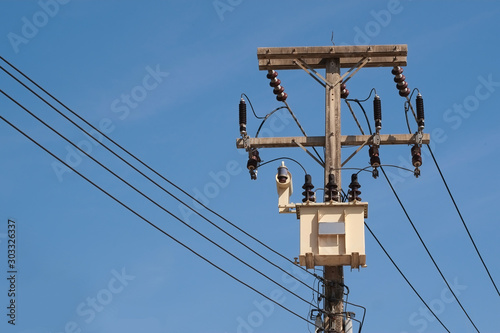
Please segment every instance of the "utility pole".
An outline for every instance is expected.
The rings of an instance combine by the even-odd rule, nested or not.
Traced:
[[[328,183],[330,174],[334,173],[338,187],[341,188],[341,115],[340,111],[341,105],[340,86],[333,87],[326,85],[326,91],[325,114],[325,154],[324,158],[325,162],[324,175],[325,180],[324,184]],[[342,302],[344,290],[344,277],[343,266],[324,266],[324,279],[332,283],[325,286],[325,294],[326,298],[324,303],[325,311],[332,313],[343,313],[343,304]],[[340,79],[340,58],[327,59],[326,66],[326,81],[331,82],[338,82]],[[336,332],[343,332],[343,316],[337,316],[333,318],[327,316],[324,323],[325,327],[325,331],[332,329]]]
[[[277,86],[274,90],[278,100],[285,102],[286,98],[275,70],[303,69],[325,88],[325,136],[315,136],[266,138],[250,138],[246,131],[246,119],[243,131],[240,123],[242,138],[237,140],[237,147],[248,150],[250,159],[248,164],[253,180],[252,168],[257,168],[260,161],[256,150],[260,148],[285,147],[325,147],[324,184],[328,184],[333,173],[339,191],[341,187],[341,167],[365,145],[377,148],[382,145],[402,144],[406,145],[413,144],[414,148],[430,142],[430,136],[423,133],[423,109],[419,120],[419,131],[414,134],[379,134],[381,123],[376,125],[377,131],[372,135],[341,135],[341,100],[345,83],[358,71],[364,67],[392,67],[401,96],[408,98],[409,91],[400,66],[407,66],[407,45],[368,45],[362,46],[288,47],[258,48],[257,53],[260,70],[268,70],[268,78],[272,77]],[[325,199],[323,203],[305,201],[297,204],[289,203],[291,181],[282,176],[282,185],[278,183],[279,205],[279,213],[296,213],[301,223],[300,228],[301,238],[299,264],[310,270],[316,266],[324,266],[324,280],[325,292],[323,326],[324,333],[344,332],[344,276],[343,266],[349,265],[353,268],[366,267],[366,257],[364,250],[364,219],[367,215],[367,203],[360,202],[355,199],[347,203],[334,198]],[[345,161],[341,160],[341,146],[359,146],[358,150]],[[415,176],[421,163],[421,156],[414,157]],[[319,73],[315,69],[325,69],[325,78]],[[350,69],[341,76],[341,68]],[[412,155],[420,151],[412,148]],[[372,167],[378,167],[372,163]]]

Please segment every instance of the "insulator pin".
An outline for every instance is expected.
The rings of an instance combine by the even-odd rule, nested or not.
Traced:
[[[405,89],[399,91],[399,95],[402,97],[408,97],[410,93],[411,92],[409,88],[405,88]]]
[[[397,66],[392,69],[391,74],[395,75],[394,80],[397,84],[396,83],[396,87],[399,91],[399,95],[403,97],[407,97],[410,95],[411,91],[407,84],[405,75],[402,74],[404,70],[399,66]]]
[[[247,121],[246,112],[246,104],[243,98],[241,98],[239,105],[239,118],[240,134],[244,135],[245,133],[246,135],[246,125]]]
[[[375,126],[377,130],[377,132],[381,129],[382,125],[381,122],[382,118],[381,101],[380,97],[377,95],[375,95],[373,102]]]
[[[249,171],[252,180],[256,180],[257,178],[257,169],[261,161],[258,150],[257,149],[253,149],[249,154],[249,159],[247,163],[247,168]]]
[[[398,83],[402,83],[405,82],[406,78],[405,75],[401,74],[396,76],[395,75],[394,82]]]
[[[370,164],[373,167],[379,167],[381,163],[380,164],[379,149],[377,146],[372,146],[369,148]]]
[[[341,97],[342,99],[346,99],[347,98],[349,94],[349,90],[346,88],[346,84],[344,83],[342,83],[340,88],[341,90]]]
[[[422,95],[419,93],[416,98],[417,119],[419,130],[423,130],[424,126],[425,128],[424,117],[424,108]]]
[[[335,181],[335,175],[333,174],[329,174],[329,180],[327,184],[325,186],[325,202],[334,201],[339,201],[338,190],[338,186]]]
[[[417,168],[421,166],[422,164],[422,162],[421,149],[419,145],[415,144],[411,149],[412,161],[413,166]]]
[[[277,77],[278,75],[278,73],[277,72],[273,70],[269,70],[267,75],[265,76],[269,79],[272,79]]]
[[[273,93],[277,95],[278,95],[284,92],[284,88],[281,86],[280,85],[276,86],[273,90]]]
[[[307,174],[305,176],[305,182],[303,186],[302,187],[305,191],[301,193],[304,197],[301,202],[316,202],[315,193],[312,191],[314,187],[312,183],[312,179],[311,175]]]
[[[279,86],[281,84],[281,80],[279,79],[273,79],[272,81],[271,79],[270,86],[274,88],[275,87]]]
[[[276,99],[281,102],[284,102],[287,98],[288,97],[287,93],[283,92],[281,94],[276,96]]]
[[[397,66],[393,68],[391,72],[392,74],[396,76],[397,75],[399,75],[403,73],[403,69],[399,66]]]
[[[406,81],[402,81],[404,82],[400,82],[396,84],[396,88],[399,90],[402,90],[408,87],[408,85]]]
[[[270,86],[274,88],[273,92],[276,96],[277,94],[276,99],[281,102],[287,101],[286,100],[288,96],[284,91],[284,87],[282,86],[281,85],[281,80],[277,78],[278,74],[276,71],[272,70],[268,70],[268,74],[265,76],[272,81],[268,84],[270,84]]]
[[[358,190],[361,186],[358,181],[358,177],[357,174],[352,174],[351,178],[351,182],[349,185],[350,190],[348,192],[348,201],[350,202],[357,201],[361,201],[361,199],[359,196],[362,192]]]

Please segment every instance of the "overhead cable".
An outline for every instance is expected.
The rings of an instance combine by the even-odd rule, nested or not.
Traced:
[[[115,177],[139,194],[169,215],[183,224],[191,230],[230,256],[254,271],[301,300],[307,303],[310,303],[308,301],[284,286],[267,275],[243,260],[192,226],[187,223],[144,193],[137,188],[93,157],[83,149],[42,120],[17,101],[0,89],[0,92],[25,111],[56,134],[81,152]]]
[[[392,191],[401,207],[409,222],[428,255],[443,280],[453,296],[468,319],[477,332],[479,331],[475,324],[472,320],[453,290],[430,252],[415,226],[393,186],[386,174],[383,167],[381,167],[382,172]]]
[[[121,201],[101,187],[78,171],[46,148],[17,127],[11,123],[2,116],[0,116],[0,119],[6,123],[18,132],[61,163],[63,164],[89,183],[116,202],[148,224],[168,237],[172,240],[209,264],[227,275],[233,279],[267,299],[297,317],[313,325],[309,320],[286,307],[280,303],[251,286],[230,273],[211,261],[168,233]]]
[[[35,86],[58,103],[72,114],[124,152],[129,156],[153,173],[172,186],[197,203],[202,207],[221,219],[248,237],[276,255],[292,264],[296,264],[293,261],[264,243],[235,224],[207,206],[195,197],[177,185],[148,165],[128,150],[93,125],[88,121],[51,94],[41,86],[24,73],[1,56],[0,57],[1,59]],[[1,66],[0,69],[1,69],[21,85],[32,93],[71,123],[89,136],[100,145],[135,170],[139,172],[137,169],[107,146],[93,136],[60,111],[8,71]],[[317,276],[306,269],[300,266],[297,266],[302,270],[315,277]],[[171,196],[173,196],[161,186],[159,187]],[[201,217],[200,213],[195,210],[193,211]],[[187,208],[191,207],[183,203]],[[141,171],[140,173],[146,177]],[[291,276],[296,279],[292,274]],[[286,273],[290,275],[287,271]]]
[[[444,324],[439,318],[425,301],[414,287],[391,257],[379,240],[375,235],[366,222],[365,221],[365,226],[381,248],[391,262],[406,282],[421,301],[438,321],[444,329],[448,332],[450,332],[446,326]]]
[[[435,164],[442,180],[450,197],[457,212],[463,225],[470,240],[482,264],[486,271],[488,276],[494,287],[498,295],[500,296],[499,290],[484,260],[483,259],[481,254],[471,234],[455,200],[441,170],[430,146],[427,144],[428,149]]]

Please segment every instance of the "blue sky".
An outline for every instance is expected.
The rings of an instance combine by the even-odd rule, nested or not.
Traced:
[[[500,283],[497,200],[499,179],[495,166],[500,162],[497,140],[499,130],[500,74],[497,58],[500,5],[495,1],[300,1],[91,1],[45,0],[37,1],[0,1],[0,54],[93,124],[176,184],[260,240],[291,259],[298,255],[298,222],[293,215],[279,215],[274,177],[279,161],[260,168],[257,181],[251,181],[246,168],[247,157],[234,146],[239,133],[237,109],[241,92],[247,93],[260,116],[280,106],[269,87],[265,72],[258,70],[256,48],[267,46],[327,46],[333,30],[335,45],[376,44],[408,44],[408,64],[404,73],[411,88],[419,88],[425,100],[426,132],[431,133],[434,152],[472,234],[496,282]],[[8,282],[5,277],[0,284],[1,332],[27,333],[94,332],[307,332],[307,324],[207,264],[88,184],[75,173],[62,171],[53,158],[1,121],[0,126],[0,221],[0,275],[7,277],[7,220],[16,220],[16,326],[7,323]],[[481,332],[498,331],[495,319],[500,307],[500,300],[477,257],[429,155],[425,154],[421,178],[388,167],[389,176],[420,233],[454,290]],[[2,96],[0,100],[1,115],[152,222],[228,271],[302,316],[308,317],[309,306],[229,257],[100,168]],[[369,203],[368,224],[412,283],[452,332],[473,332],[473,327],[449,295],[384,179],[360,173],[362,200]],[[442,326],[422,312],[424,307],[367,232],[366,237],[367,268],[344,272],[350,301],[367,307],[364,332],[443,332]],[[2,72],[0,76],[0,88],[187,223],[306,299],[312,299],[311,290],[293,281],[220,233],[101,148]],[[397,95],[389,68],[370,68],[359,71],[349,82],[350,97],[362,99],[375,87],[383,105],[383,133],[406,133],[403,99]],[[324,134],[324,90],[303,71],[278,71],[290,105],[309,135]],[[319,188],[324,171],[300,149],[260,150],[263,161],[287,155],[300,161]],[[285,111],[264,127],[266,136],[295,136],[301,134]],[[382,163],[409,166],[410,147],[381,147]],[[204,210],[199,211],[287,270],[294,268]],[[302,171],[296,164],[286,162],[294,177],[295,192],[291,201],[300,202]],[[344,103],[342,134],[359,133]],[[369,165],[366,148],[348,163],[351,168]],[[141,166],[145,173],[190,204],[194,203]],[[260,122],[249,115],[248,130],[253,136]],[[295,270],[294,274],[312,287],[315,279]],[[342,173],[345,188],[351,171]],[[353,149],[345,148],[342,156],[348,156]],[[364,105],[371,114],[371,99]]]

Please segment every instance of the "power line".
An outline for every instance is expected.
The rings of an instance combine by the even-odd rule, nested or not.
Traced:
[[[282,106],[275,109],[266,115],[262,121],[256,132],[255,137],[257,138],[260,132],[260,131],[268,118],[273,114],[279,110],[282,109],[287,108],[286,106]]]
[[[88,121],[51,94],[19,69],[0,55],[0,59],[1,59],[17,72],[43,92],[62,106],[72,114],[94,130],[150,171],[194,201],[204,208],[227,223],[271,252],[285,260],[295,265],[293,261],[264,243],[241,228],[207,206],[202,202],[174,183],[158,172],[108,136]],[[56,108],[49,103],[38,94],[28,87],[8,71],[1,66],[0,68],[20,84],[44,102],[58,113],[92,138],[92,139],[119,158],[130,166],[131,165],[101,142],[95,138]],[[314,277],[318,277],[301,266],[296,266]]]
[[[128,210],[151,226],[165,235],[175,242],[191,252],[211,265],[227,275],[236,281],[240,283],[289,312],[310,324],[314,324],[295,312],[269,297],[243,281],[239,279],[230,273],[208,259],[194,250],[159,227],[141,215],[124,203],[98,185],[72,167],[28,135],[17,127],[11,123],[2,116],[0,116],[0,120],[2,120],[18,132],[56,159],[103,193]]]
[[[242,93],[241,96],[242,99],[244,95],[245,97],[248,101],[252,111],[256,119],[265,119],[270,116],[270,114],[276,111],[276,109],[270,113],[265,116],[258,116],[255,111],[253,107],[252,103],[249,97],[244,93]],[[281,107],[279,108],[283,108],[285,107]]]
[[[70,119],[42,97],[14,77],[1,66],[0,69],[7,73],[19,83],[44,102],[76,127],[86,134],[119,159],[163,191],[199,216],[220,231],[268,263],[294,279],[305,286],[311,288],[310,286],[281,267],[271,261],[253,249],[209,219],[195,209],[173,194],[142,172],[111,149],[95,138],[87,131]],[[31,113],[5,93],[1,92],[8,97],[12,101],[29,113]],[[77,149],[81,150],[78,146]],[[32,114],[32,116],[37,117]]]
[[[444,324],[429,306],[414,287],[397,265],[389,254],[385,249],[379,240],[375,235],[366,222],[365,221],[365,226],[381,248],[386,255],[397,270],[407,283],[422,302],[443,327],[447,332],[450,332],[446,326]]]
[[[425,248],[442,277],[448,287],[462,309],[466,314],[468,318],[476,329],[479,332],[467,313],[465,311],[457,297],[451,288],[441,272],[420,236],[409,216],[406,211],[385,172],[382,164],[380,167],[385,177],[411,224]],[[407,279],[393,260],[376,237],[369,227],[365,222],[367,228],[387,256],[406,281],[424,304],[431,312],[446,330],[449,331],[429,307],[416,290]],[[368,96],[365,100],[361,101],[357,99],[351,99],[359,105],[365,117],[370,133],[372,133],[370,123],[367,116],[366,112],[363,107],[361,102],[365,102],[371,95],[374,90],[373,88]],[[405,170],[412,171],[405,168],[397,167]],[[388,166],[396,167],[398,166],[387,165]],[[360,126],[359,125],[361,132],[363,132]],[[361,169],[360,172],[363,170],[365,169]]]
[[[267,161],[264,162],[259,165],[259,168],[267,164],[280,160],[289,160],[294,162],[300,166],[304,172],[304,174],[308,174],[307,173],[304,167],[296,160],[292,158],[288,157],[278,157],[280,158],[275,158],[271,160]]]
[[[477,332],[479,331],[467,312],[461,303],[449,284],[430,252],[425,243],[421,237],[409,215],[406,210],[406,209],[400,199],[386,174],[383,167],[380,167],[392,191],[395,196],[412,227],[421,243],[443,280],[464,313],[467,317],[470,322]]]
[[[440,175],[442,180],[451,199],[460,218],[469,238],[472,243],[475,250],[480,259],[480,260],[486,271],[498,295],[500,296],[500,293],[488,268],[482,257],[470,232],[462,215],[446,181],[443,174],[433,153],[431,147],[427,144],[428,149]]]
[[[448,185],[440,168],[431,148],[429,144],[426,144],[427,148],[428,148],[432,158],[443,182],[450,197],[457,212],[466,231],[469,238],[472,243],[475,250],[484,268],[498,295],[500,296],[500,292],[486,264],[481,255],[461,213]],[[408,121],[408,107],[413,108],[411,102],[411,95],[405,103],[405,111],[408,128],[411,135],[411,130]],[[415,88],[412,93],[416,90],[418,91],[418,88]]]
[[[370,135],[373,134],[370,123],[368,119],[368,118],[367,114],[361,102],[357,99],[347,99],[344,101],[353,101],[357,103],[361,109],[363,113],[368,126]],[[371,91],[370,94],[371,96]]]
[[[145,198],[159,208],[183,224],[197,234],[238,261],[288,292],[306,303],[313,305],[305,299],[287,288],[267,275],[235,255],[228,250],[199,231],[159,204],[154,200],[128,182],[123,178],[104,165],[63,135],[31,112],[17,101],[0,89],[0,92],[25,111],[41,123],[67,142],[91,159],[100,166]]]

